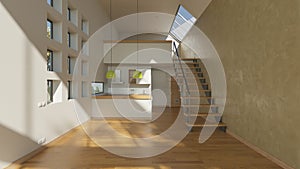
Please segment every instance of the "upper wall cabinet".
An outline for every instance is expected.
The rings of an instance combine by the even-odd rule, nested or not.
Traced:
[[[113,45],[114,47],[110,51],[111,46],[111,42],[104,43],[104,63],[114,63],[121,64],[119,63],[130,64],[149,64],[168,63],[172,63],[172,57],[171,59],[172,53],[172,45],[171,41],[145,41],[141,40],[138,44],[134,41],[123,41]],[[137,53],[137,49],[139,49],[138,51]],[[111,54],[112,51],[112,56]]]

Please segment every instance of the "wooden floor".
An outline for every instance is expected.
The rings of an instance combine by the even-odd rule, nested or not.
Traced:
[[[273,163],[222,131],[217,130],[209,140],[203,144],[198,143],[199,132],[192,132],[179,144],[174,148],[163,154],[151,158],[139,159],[134,159],[119,157],[108,152],[97,146],[86,134],[80,126],[60,138],[49,144],[45,150],[23,163],[15,165],[20,169],[38,169],[42,168],[49,169],[280,169],[280,167]],[[113,119],[109,121],[113,128],[126,135],[137,137],[146,137],[160,133],[169,127],[176,118],[177,113],[177,109],[167,109],[159,119],[152,123],[144,124],[133,123],[127,120],[119,120]],[[92,120],[85,125],[91,126],[102,122],[98,120]]]

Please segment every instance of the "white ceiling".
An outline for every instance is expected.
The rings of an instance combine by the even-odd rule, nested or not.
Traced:
[[[139,28],[140,32],[155,32],[159,33],[168,32],[172,24],[173,19],[177,11],[179,5],[183,5],[195,18],[199,18],[204,11],[212,0],[138,0],[139,8],[139,13],[146,12],[154,12],[152,16],[147,20],[143,19],[139,22],[140,27]],[[129,17],[126,15],[135,14],[137,11],[137,0],[111,0],[112,6],[112,19],[115,20],[124,16]],[[131,19],[120,19],[124,21],[117,21],[118,26],[115,28],[121,33],[131,33],[136,32],[136,25],[133,21],[134,16],[130,16]],[[110,13],[110,6],[110,0],[100,0],[104,9],[106,10],[108,17]],[[156,13],[162,13],[169,14],[169,16],[164,16],[163,18],[161,14],[154,14]],[[170,16],[173,17],[171,20]],[[130,20],[130,22],[127,21]]]

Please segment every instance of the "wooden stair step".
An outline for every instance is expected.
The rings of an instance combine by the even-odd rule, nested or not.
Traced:
[[[187,84],[190,86],[197,86],[201,85],[201,83],[197,84],[199,83],[190,83],[188,82]],[[180,85],[185,84],[185,83],[181,82],[177,83]]]
[[[201,69],[201,67],[191,67],[182,65],[182,69]],[[181,66],[175,66],[175,68],[180,69],[181,69]]]
[[[204,113],[192,114],[184,113],[185,116],[199,117],[203,117],[212,116],[219,117],[223,115],[220,113]]]
[[[183,64],[190,65],[199,65],[201,63],[195,62],[186,62]]]
[[[187,81],[187,85],[192,86],[202,86],[202,84],[200,82],[196,83],[198,82],[193,82]],[[185,81],[181,81],[176,84],[180,85],[185,85],[186,84]],[[206,83],[205,83],[204,85],[210,85]]]
[[[204,94],[203,92],[212,92],[209,90],[205,90],[201,89],[197,90],[193,90],[189,89],[189,92],[192,93],[198,92],[201,93],[202,92]],[[186,88],[185,88],[182,90],[179,89],[179,92],[188,92]],[[197,94],[197,96],[198,96],[198,95]]]
[[[183,96],[180,98],[185,99],[190,99],[188,98],[195,99],[213,99],[213,97],[205,96]]]
[[[198,104],[192,105],[194,104],[190,104],[188,105],[181,105],[184,107],[218,107],[221,105],[209,104]]]
[[[203,73],[198,73],[199,75],[198,75],[195,73],[191,74],[193,73],[184,73],[184,76],[187,77],[203,77],[205,76],[200,76],[200,74],[201,74]],[[182,73],[178,73],[177,76],[183,76],[183,74]]]
[[[190,85],[199,85],[197,86],[206,85],[210,85],[208,83],[204,83],[196,82],[198,83],[187,82],[189,86]],[[185,84],[183,82],[179,82],[176,84]]]
[[[186,74],[195,74],[193,75],[199,74],[203,74],[203,72],[201,71],[197,71],[199,72],[183,72]],[[182,74],[182,72],[181,72],[177,74]]]
[[[202,60],[199,58],[181,58],[181,60],[186,61],[198,60]]]
[[[191,69],[201,69],[201,67],[197,66],[190,66],[186,65],[188,66],[183,65],[182,67],[182,69],[188,69],[186,70]],[[175,68],[180,69],[181,69],[181,67],[179,66],[175,66]]]
[[[201,79],[206,80],[206,78],[204,77],[186,77],[186,79]],[[182,79],[183,79],[183,76],[178,76],[180,77],[176,77]]]
[[[198,92],[196,91],[203,92],[211,92],[211,90],[207,89],[201,89],[197,90],[193,89],[188,90],[191,92]]]
[[[224,123],[221,122],[217,124],[191,124],[187,123],[185,124],[189,127],[226,127],[228,126]]]

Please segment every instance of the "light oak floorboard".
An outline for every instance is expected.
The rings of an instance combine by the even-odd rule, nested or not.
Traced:
[[[191,132],[182,142],[172,149],[165,153],[154,157],[142,159],[134,159],[119,157],[108,152],[97,146],[85,133],[80,126],[60,138],[47,145],[46,149],[32,158],[22,163],[17,165],[19,169],[104,169],[280,169],[280,167],[257,153],[224,132],[217,130],[209,140],[203,144],[198,143],[199,132]],[[177,116],[178,108],[167,108],[159,119],[151,123],[145,124],[139,124],[131,122],[127,120],[117,119],[109,119],[109,122],[114,129],[126,135],[136,137],[147,137],[158,134],[167,129],[173,123]],[[84,125],[90,126],[104,122],[100,120],[93,120]],[[103,133],[105,140],[105,134]]]

